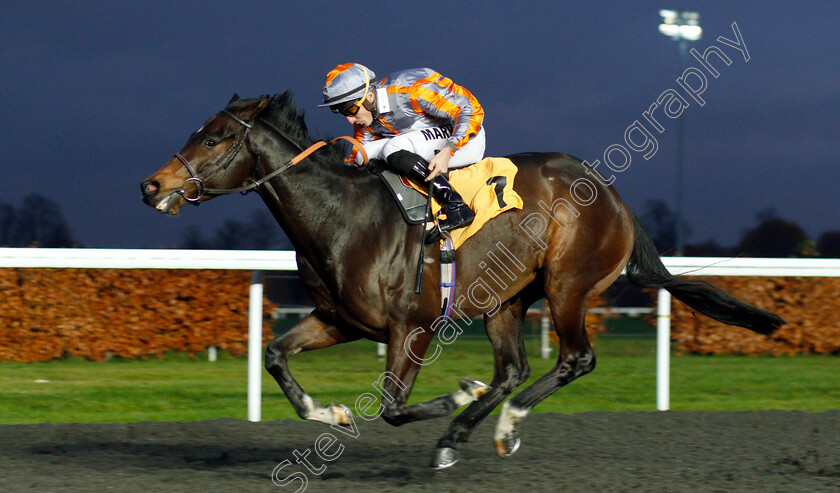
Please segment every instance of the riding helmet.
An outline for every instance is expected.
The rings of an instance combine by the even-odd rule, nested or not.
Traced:
[[[319,105],[319,107],[333,106],[342,103],[350,101],[357,101],[364,97],[374,83],[375,73],[366,67],[358,63],[345,63],[337,66],[327,74],[323,92],[324,104]]]

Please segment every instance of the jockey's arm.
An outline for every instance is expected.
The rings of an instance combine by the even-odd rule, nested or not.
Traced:
[[[373,141],[375,138],[374,134],[357,124],[353,124],[354,131],[353,138],[360,142],[363,146]],[[357,149],[353,148],[350,153],[349,156],[345,158],[345,164],[351,166],[362,166],[363,162],[361,153]]]
[[[433,180],[434,178],[447,172],[449,168],[449,164],[452,154],[449,147],[444,147],[441,151],[436,154],[429,163],[428,170],[429,168],[429,175],[426,179],[427,182]]]
[[[448,87],[444,88],[438,85],[422,86],[413,86],[411,96],[421,110],[436,117],[452,122],[453,130],[447,145],[429,162],[430,175],[428,181],[439,175],[447,172],[452,154],[468,142],[480,130],[484,116],[483,108],[470,92],[446,79],[441,78],[448,83]]]

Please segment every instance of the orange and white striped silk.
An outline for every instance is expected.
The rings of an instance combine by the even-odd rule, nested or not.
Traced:
[[[392,73],[376,84],[378,102],[373,122],[370,126],[356,132],[363,144],[374,140],[378,137],[391,137],[410,131],[450,125],[453,129],[448,141],[455,150],[463,146],[480,131],[484,117],[483,108],[471,92],[435,71],[427,68],[417,68]]]

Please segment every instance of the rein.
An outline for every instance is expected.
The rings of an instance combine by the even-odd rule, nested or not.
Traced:
[[[229,150],[216,161],[214,170],[208,175],[201,179],[193,165],[178,152],[174,156],[185,166],[191,176],[185,180],[180,189],[175,191],[187,201],[196,205],[200,205],[200,199],[205,195],[220,195],[236,193],[246,194],[257,189],[264,183],[297,164],[327,144],[324,140],[316,142],[292,158],[288,162],[261,178],[241,187],[222,189],[209,188],[205,187],[205,181],[215,174],[227,168],[239,152],[248,138],[253,127],[252,123],[246,122],[227,110],[222,110],[222,112],[245,127],[245,131]],[[345,140],[349,142],[360,151],[363,157],[363,165],[368,163],[367,154],[359,141],[349,136],[341,136],[333,139],[328,143],[332,144],[340,140]],[[186,187],[189,182],[195,182],[197,189],[196,196],[189,196]],[[278,129],[261,119],[271,129],[290,142],[293,142]]]

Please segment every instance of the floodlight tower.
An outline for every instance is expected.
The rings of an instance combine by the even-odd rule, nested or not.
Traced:
[[[659,10],[663,21],[659,26],[659,31],[663,34],[670,37],[678,42],[681,70],[685,71],[687,63],[688,42],[700,40],[702,33],[702,29],[699,25],[699,14],[695,12],[679,12],[671,10]],[[680,257],[683,253],[685,232],[682,223],[683,219],[683,198],[684,176],[683,168],[684,154],[684,141],[683,116],[681,115],[677,122],[678,157],[677,164],[677,195],[675,232],[676,236],[676,250],[674,254]]]

